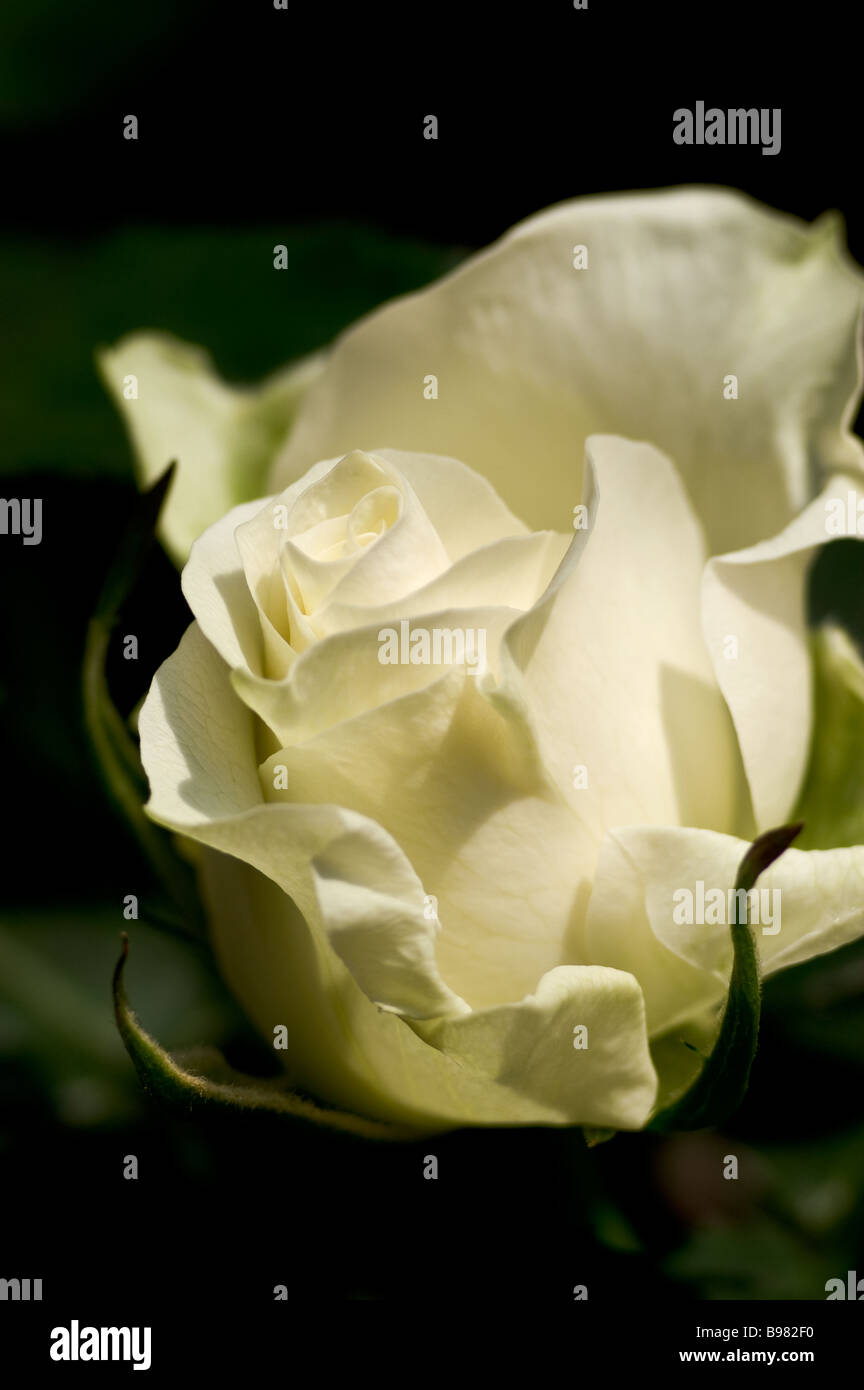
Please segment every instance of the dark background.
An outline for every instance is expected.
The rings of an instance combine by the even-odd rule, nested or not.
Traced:
[[[864,951],[854,946],[767,984],[761,1046],[749,1097],[726,1134],[671,1139],[621,1135],[585,1156],[575,1135],[540,1131],[458,1133],[416,1146],[375,1146],[283,1124],[235,1127],[163,1115],[142,1098],[111,1021],[109,982],[123,927],[131,925],[130,994],[145,1026],[170,1048],[212,1041],[240,1061],[254,1056],[254,1040],[202,954],[120,914],[124,894],[157,895],[147,869],[103,792],[83,734],[78,680],[86,624],[134,496],[129,446],[93,371],[93,349],[135,329],[163,328],[207,347],[228,379],[249,381],[316,347],[381,300],[423,284],[540,207],[579,194],[693,182],[729,184],[808,219],[836,206],[846,217],[851,249],[863,260],[858,55],[842,6],[717,8],[593,0],[583,13],[568,4],[385,6],[246,3],[228,7],[154,0],[146,8],[18,0],[0,16],[0,173],[6,213],[0,252],[0,462],[4,495],[44,497],[44,538],[38,548],[0,539],[0,752],[6,808],[0,917],[0,1158],[4,1203],[0,1276],[43,1277],[50,1318],[99,1318],[111,1306],[128,1323],[144,1308],[223,1300],[269,1308],[274,1284],[287,1284],[291,1299],[569,1300],[575,1283],[612,1303],[634,1288],[673,1307],[690,1298],[824,1299],[824,1281],[864,1264]],[[126,714],[188,621],[173,568],[157,551],[124,615],[123,630],[139,635],[139,663],[112,662],[113,693]],[[719,106],[782,107],[782,150],[677,147],[671,140],[673,110],[701,99]],[[824,563],[813,606],[861,621],[847,577],[861,567],[852,541]],[[740,1156],[740,1182],[720,1180],[723,1154]],[[290,269],[273,277],[272,245],[287,244]],[[439,1155],[440,1181],[422,1180],[424,1153]],[[139,1181],[122,1180],[124,1155],[139,1156]],[[139,141],[123,140],[123,115],[138,115]],[[439,116],[439,141],[423,140],[423,116]]]
[[[155,0],[127,15],[103,0],[88,4],[86,14],[52,0],[8,6],[0,101],[3,130],[0,152],[10,220],[28,230],[91,233],[129,221],[232,226],[345,218],[447,245],[484,245],[525,215],[575,194],[690,182],[731,184],[807,219],[843,203],[853,252],[860,255],[862,231],[853,198],[860,123],[859,50],[847,7],[835,0],[801,8],[762,1],[713,11],[676,0],[658,6],[626,0],[591,0],[585,12],[562,0],[528,6],[442,1],[430,7],[289,2],[288,11],[275,11],[270,0],[223,6],[199,0]],[[672,112],[701,98],[709,105],[782,107],[782,152],[764,157],[758,147],[683,147],[672,144]],[[139,115],[139,142],[122,139],[122,115]],[[423,116],[439,115],[439,141],[422,139]]]

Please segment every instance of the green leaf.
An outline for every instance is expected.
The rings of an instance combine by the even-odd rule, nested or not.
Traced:
[[[174,927],[199,941],[203,928],[203,915],[192,871],[176,854],[169,835],[149,820],[142,807],[148,789],[137,746],[111,698],[106,675],[106,662],[111,636],[121,608],[137,580],[154,540],[155,525],[172,477],[173,463],[151,489],[138,497],[88,627],[82,670],[82,689],[85,724],[106,788],[161,882],[181,914],[181,922]]]
[[[800,846],[808,850],[847,847],[864,843],[864,666],[854,644],[840,628],[829,625],[818,629],[812,640],[814,679],[814,729],[810,763],[795,814],[807,824]]]
[[[205,1111],[240,1116],[254,1112],[334,1130],[357,1137],[392,1140],[415,1140],[421,1132],[367,1119],[356,1115],[323,1107],[290,1091],[285,1080],[247,1077],[231,1068],[215,1049],[200,1050],[186,1065],[165,1051],[142,1027],[127,1001],[123,977],[128,953],[128,937],[122,933],[123,948],[113,975],[113,999],[117,1027],[143,1087],[160,1103],[171,1109],[198,1115]]]
[[[743,921],[732,922],[731,930],[734,958],[726,1004],[717,1040],[709,1058],[691,1087],[681,1098],[655,1116],[648,1128],[658,1132],[698,1129],[721,1124],[735,1112],[746,1094],[750,1072],[757,1045],[761,1006],[759,966],[755,940],[748,924],[746,906]],[[748,893],[761,874],[786,850],[803,828],[797,823],[768,831],[754,840],[741,862],[734,888]]]

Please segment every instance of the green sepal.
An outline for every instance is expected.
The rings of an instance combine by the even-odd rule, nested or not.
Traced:
[[[321,1106],[292,1092],[284,1079],[249,1077],[233,1069],[215,1049],[198,1052],[194,1067],[169,1054],[142,1027],[127,1000],[123,976],[128,953],[128,936],[123,932],[121,954],[113,974],[113,1002],[117,1028],[143,1088],[159,1103],[170,1110],[197,1117],[204,1113],[242,1116],[254,1112],[308,1125],[327,1128],[357,1137],[384,1140],[416,1140],[422,1136],[422,1131],[397,1126]],[[218,1079],[207,1073],[218,1072]]]
[[[691,1086],[677,1101],[657,1113],[648,1126],[651,1131],[662,1132],[700,1129],[721,1125],[737,1110],[746,1093],[757,1045],[761,1007],[761,979],[755,940],[747,920],[746,906],[743,921],[732,922],[733,964],[724,1012],[717,1040],[707,1061]],[[752,843],[741,862],[734,889],[749,892],[761,874],[786,850],[802,829],[802,824],[796,823],[765,832]]]
[[[172,463],[151,489],[137,497],[129,523],[124,532],[88,626],[82,670],[82,692],[85,724],[106,788],[155,873],[178,910],[181,921],[171,929],[200,940],[204,929],[204,918],[192,870],[176,853],[169,834],[146,817],[143,807],[148,787],[136,743],[112,700],[106,675],[106,661],[111,637],[121,609],[137,581],[154,542],[156,524],[176,466]]]

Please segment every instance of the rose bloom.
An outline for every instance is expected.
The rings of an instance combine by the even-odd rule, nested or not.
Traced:
[[[178,554],[213,498],[240,500],[193,543],[182,584],[196,621],[156,677],[139,721],[152,818],[208,848],[200,867],[216,948],[226,977],[265,1036],[287,1026],[288,1050],[278,1052],[294,1085],[350,1112],[411,1125],[548,1124],[637,1129],[688,1081],[726,991],[732,956],[727,924],[680,920],[680,893],[729,889],[752,835],[791,818],[811,753],[814,713],[804,591],[815,548],[829,540],[825,509],[864,481],[859,442],[847,431],[858,394],[856,339],[863,294],[830,223],[810,228],[728,193],[699,190],[571,202],[534,218],[436,285],[374,313],[341,339],[329,355],[256,392],[236,393],[210,377],[205,360],[163,339],[130,339],[102,361],[112,386],[137,367],[144,391],[127,409],[144,476],[180,458],[179,503],[165,521]],[[758,884],[781,892],[780,930],[756,931],[765,974],[834,948],[862,933],[864,849],[837,839],[838,848],[788,851]],[[860,683],[858,656],[839,634],[830,641],[835,678]],[[249,437],[249,489],[269,467],[270,495],[245,499],[243,441]]]

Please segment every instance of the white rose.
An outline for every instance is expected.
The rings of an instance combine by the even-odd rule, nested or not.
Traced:
[[[286,1026],[291,1080],[328,1102],[376,1118],[417,1125],[536,1123],[630,1128],[644,1125],[658,1099],[658,1068],[676,1074],[682,1027],[722,999],[730,966],[729,929],[673,924],[673,893],[698,881],[729,888],[752,831],[744,764],[702,633],[700,586],[706,556],[700,529],[673,464],[651,445],[600,435],[589,442],[584,499],[590,524],[580,532],[528,531],[480,476],[452,459],[382,450],[322,462],[277,497],[236,508],[195,543],[182,582],[197,621],[157,676],[139,720],[154,819],[224,854],[208,859],[205,876],[216,947],[228,979],[266,1037]],[[788,853],[764,880],[782,891],[782,930],[761,942],[766,972],[839,945],[862,931],[864,849],[824,854]],[[451,666],[382,662],[383,635],[405,622],[409,657],[417,630],[485,634],[485,661]]]
[[[432,288],[384,308],[347,333],[296,395],[273,437],[258,433],[254,400],[215,416],[204,366],[178,374],[152,339],[131,340],[130,351],[152,346],[152,388],[133,427],[144,472],[156,473],[175,455],[196,520],[174,508],[174,535],[188,536],[257,486],[274,439],[288,437],[270,464],[271,498],[242,504],[200,536],[183,577],[197,622],[158,676],[140,720],[154,818],[216,849],[206,868],[215,939],[228,977],[265,1034],[287,1025],[292,1079],[325,1100],[374,1117],[417,1124],[540,1123],[638,1127],[683,1074],[684,1041],[723,996],[731,964],[728,929],[675,921],[675,893],[698,885],[728,889],[751,835],[790,818],[813,745],[811,674],[804,599],[808,565],[829,534],[825,515],[864,479],[860,444],[847,429],[857,402],[861,278],[846,261],[832,221],[809,228],[727,192],[692,190],[571,202],[532,219]],[[786,853],[759,885],[782,890],[782,929],[759,940],[767,973],[838,945],[862,932],[862,848]],[[382,664],[379,632],[402,624],[487,633],[483,670]],[[256,439],[254,468],[243,470],[245,425]],[[588,530],[571,529],[575,506],[592,511]]]
[[[650,441],[673,458],[713,558],[706,584],[705,627],[717,674],[741,743],[759,826],[775,824],[786,814],[806,768],[812,720],[810,656],[805,621],[805,583],[815,549],[833,537],[824,526],[828,503],[844,504],[850,483],[864,496],[864,454],[848,427],[858,403],[862,276],[843,250],[837,218],[827,217],[810,226],[725,190],[685,189],[570,201],[530,219],[446,278],[371,315],[341,338],[328,357],[303,362],[254,393],[232,391],[214,378],[204,355],[162,338],[135,336],[101,359],[102,372],[125,412],[143,479],[151,480],[175,457],[180,469],[164,516],[163,535],[176,557],[184,558],[192,538],[236,502],[261,494],[269,465],[271,489],[283,488],[320,460],[359,448],[394,447],[456,456],[489,479],[514,513],[528,525],[564,530],[580,497],[582,456],[588,435],[604,431]],[[134,369],[148,385],[137,401],[123,399],[121,381]],[[737,639],[739,658],[717,658],[726,637]],[[576,247],[588,248],[587,268],[574,269]],[[424,381],[437,376],[438,399],[427,399]],[[729,377],[737,379],[737,399],[726,396]]]

